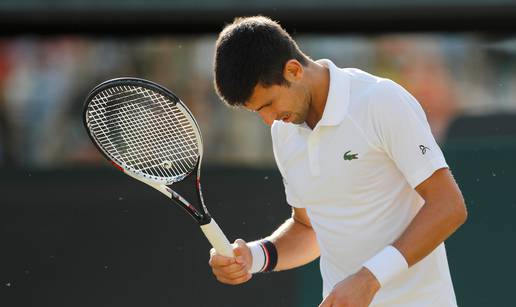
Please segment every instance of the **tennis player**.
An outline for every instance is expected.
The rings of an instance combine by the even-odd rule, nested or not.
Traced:
[[[443,242],[465,221],[467,215],[463,198],[443,156],[431,133],[424,111],[414,97],[393,81],[372,75],[358,69],[340,68],[329,60],[312,60],[300,50],[291,37],[275,22],[265,17],[237,18],[220,33],[216,45],[214,68],[216,88],[219,96],[228,104],[256,112],[271,129],[275,159],[283,178],[287,201],[292,208],[292,216],[271,235],[263,239],[247,243],[239,238],[234,245],[235,258],[223,257],[212,250],[209,263],[216,278],[223,283],[234,285],[247,282],[255,273],[291,269],[308,263],[320,256],[320,267],[323,283],[323,298],[320,307],[355,306],[442,307],[457,306]]]

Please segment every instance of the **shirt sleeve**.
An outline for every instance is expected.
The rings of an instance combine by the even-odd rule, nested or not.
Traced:
[[[432,175],[436,170],[448,167],[443,154],[433,136],[424,111],[415,98],[398,84],[385,79],[378,84],[378,91],[370,103],[370,113],[378,144],[395,163],[410,185],[414,188]]]
[[[273,148],[274,157],[278,168],[281,174],[285,190],[286,200],[289,205],[293,207],[302,208],[301,202],[289,186],[285,171],[283,167],[282,161],[280,157],[281,157],[281,152],[279,146],[282,142],[282,136],[280,132],[280,128],[281,122],[274,121],[271,127],[271,132]]]

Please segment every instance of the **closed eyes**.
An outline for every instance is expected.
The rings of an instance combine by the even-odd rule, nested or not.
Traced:
[[[268,102],[257,109],[256,108],[255,112],[259,112],[261,110],[265,107],[270,106],[272,103],[272,101],[268,101]]]

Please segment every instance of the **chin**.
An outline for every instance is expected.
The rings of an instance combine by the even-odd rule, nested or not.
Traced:
[[[305,121],[306,120],[297,119],[293,120],[290,122],[297,125],[303,124]]]
[[[293,117],[293,118],[291,122],[298,125],[301,124],[305,123],[306,119],[306,117],[299,114],[295,114]]]

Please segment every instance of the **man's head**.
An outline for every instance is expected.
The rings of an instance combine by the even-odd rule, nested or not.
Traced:
[[[253,94],[254,89],[257,85],[267,88],[274,86],[290,86],[290,82],[284,77],[285,66],[289,60],[295,60],[302,65],[308,64],[308,59],[299,49],[296,43],[284,29],[277,23],[268,18],[260,16],[237,18],[220,33],[216,45],[214,69],[215,73],[215,85],[218,95],[228,104],[234,106],[245,106]]]

